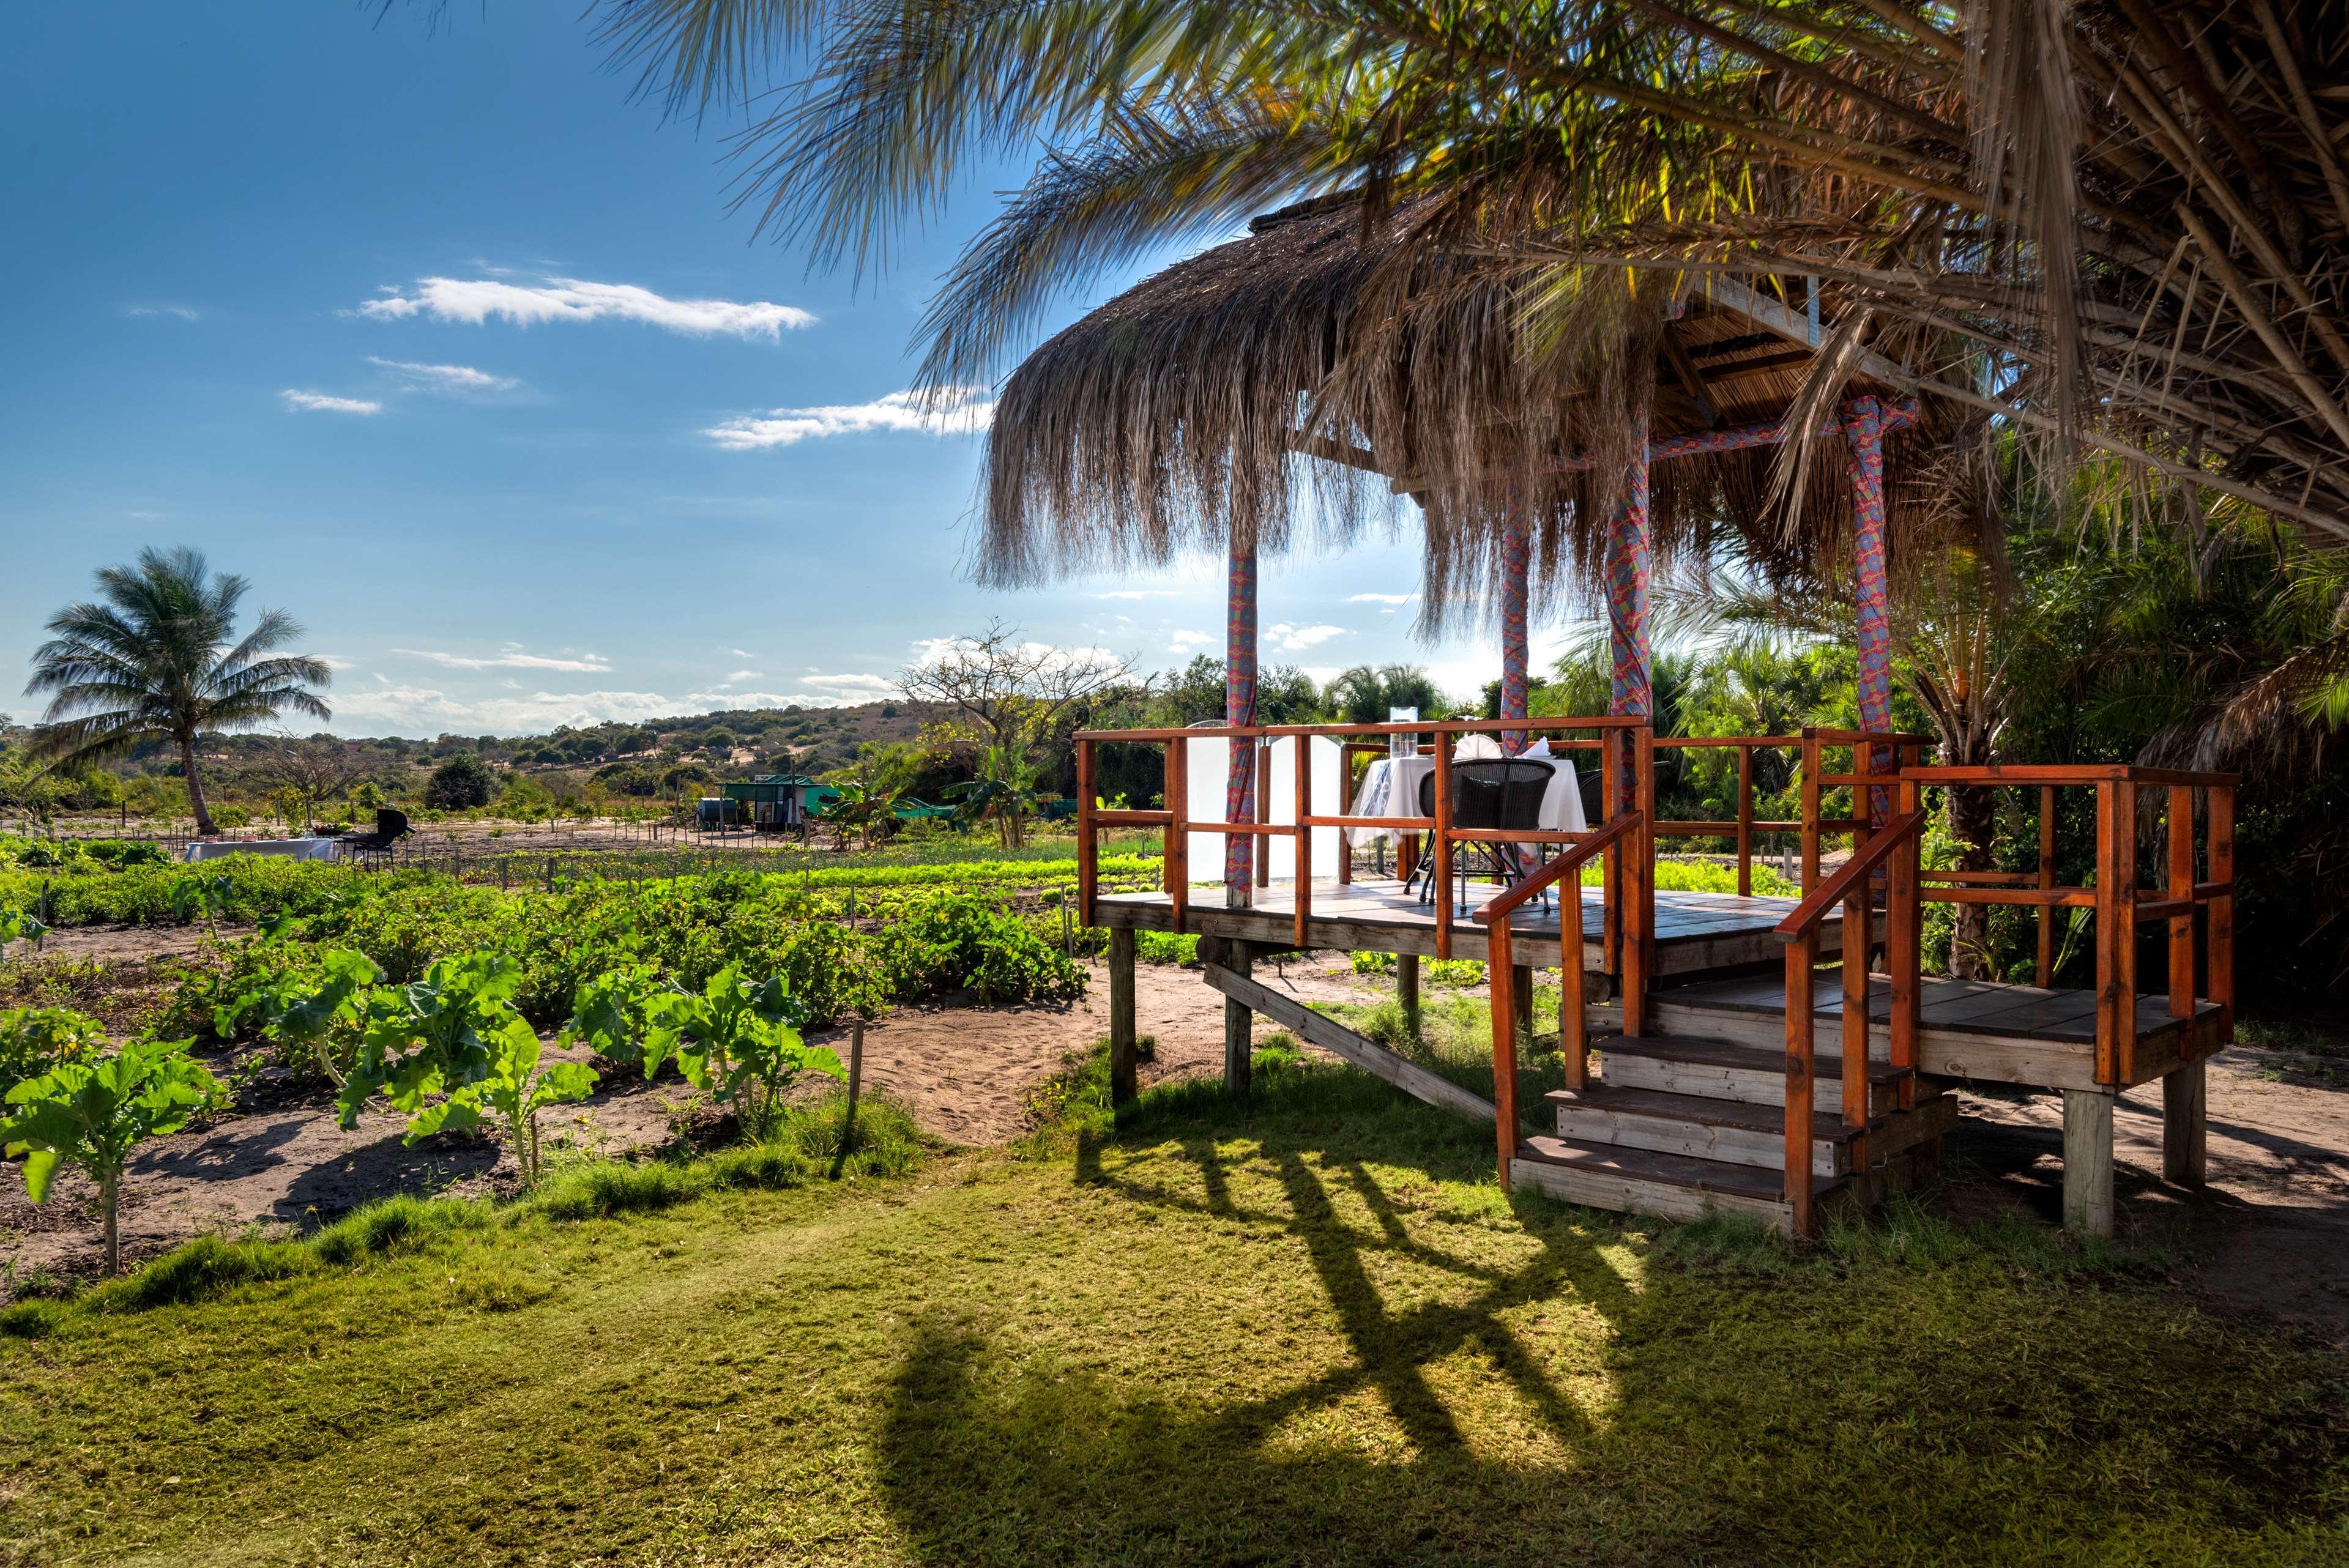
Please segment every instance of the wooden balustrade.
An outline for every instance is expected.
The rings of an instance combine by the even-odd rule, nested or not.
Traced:
[[[2085,908],[2094,913],[2096,1012],[2095,1080],[2118,1088],[2135,1081],[2137,1069],[2138,927],[2150,920],[2166,922],[2168,1014],[2190,1019],[2199,1000],[2220,1007],[2221,1039],[2232,1037],[2235,776],[2119,765],[1983,765],[1971,767],[1906,767],[1899,775],[1904,789],[1943,788],[2033,789],[2038,792],[2040,824],[2036,870],[2029,872],[1926,872],[1925,902],[2033,907],[2039,911],[2036,980],[2044,987],[2054,980],[2054,914],[2058,908]],[[2057,790],[2087,788],[2095,791],[2096,845],[2094,885],[2056,884]],[[2138,875],[2146,823],[2139,803],[2147,796],[2160,801],[2162,886],[2154,897],[2139,893]],[[2195,828],[2197,793],[2202,797],[2204,878],[2198,880]]]
[[[1886,886],[1887,966],[1891,998],[1888,1026],[1891,1065],[1910,1070],[1899,1088],[1899,1109],[1913,1109],[1921,1000],[1921,906],[1916,864],[1927,814],[1910,799],[1883,831],[1872,835],[1841,868],[1821,881],[1775,929],[1785,945],[1784,1012],[1785,1048],[1784,1197],[1792,1212],[1792,1228],[1798,1238],[1813,1234],[1815,1070],[1815,981],[1820,957],[1820,930],[1827,915],[1841,905],[1844,938],[1842,965],[1841,1120],[1851,1135],[1851,1162],[1856,1172],[1868,1169],[1870,982],[1865,937],[1854,944],[1853,933],[1867,933],[1873,923],[1873,885],[1881,872]]]
[[[1563,881],[1572,892],[1560,892],[1560,1045],[1568,1089],[1586,1088],[1588,1068],[1587,1010],[1581,949],[1581,868],[1596,856],[1616,851],[1644,827],[1637,810],[1619,814],[1596,831],[1566,836],[1574,845],[1478,909],[1473,918],[1487,926],[1487,975],[1491,1002],[1494,1072],[1500,1179],[1505,1192],[1510,1186],[1516,1145],[1516,965],[1511,918],[1516,908]]]

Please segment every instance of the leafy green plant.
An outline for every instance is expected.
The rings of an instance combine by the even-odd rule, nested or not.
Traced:
[[[173,879],[166,892],[173,915],[184,923],[192,923],[199,914],[205,921],[211,940],[218,942],[218,918],[228,911],[235,892],[235,882],[229,874],[216,873],[184,873]]]
[[[733,1109],[746,1135],[760,1138],[772,1126],[782,1097],[802,1072],[812,1070],[844,1080],[846,1071],[829,1047],[807,1046],[799,1029],[805,1017],[781,974],[754,985],[731,964],[713,975],[698,995],[679,989],[654,993],[646,1004],[653,1026],[647,1037],[645,1056],[648,1076],[661,1059],[674,1053],[688,1082]]]
[[[0,1145],[9,1158],[25,1155],[24,1176],[27,1196],[36,1203],[46,1202],[59,1164],[69,1163],[83,1171],[98,1188],[102,1217],[105,1274],[113,1275],[119,1268],[119,1211],[121,1179],[131,1150],[145,1139],[178,1130],[214,1099],[218,1088],[210,1071],[186,1056],[187,1041],[147,1040],[128,1043],[118,1052],[91,1060],[68,1060],[7,1090],[8,1117],[0,1123]]]
[[[322,951],[316,970],[285,970],[214,1009],[214,1031],[223,1038],[233,1038],[249,1016],[259,1018],[263,1031],[290,1047],[309,1049],[322,1074],[340,1091],[348,1080],[336,1061],[330,1042],[337,1028],[348,1028],[367,1014],[369,995],[385,979],[381,970],[364,954],[341,948]]]
[[[106,1037],[102,1026],[85,1014],[62,1006],[19,1007],[0,1013],[0,1092],[63,1063],[92,1057],[104,1047]]]
[[[602,1057],[614,1061],[638,1065],[649,1082],[660,1062],[647,1052],[647,1038],[653,1027],[650,1005],[656,994],[656,975],[645,966],[630,965],[599,974],[579,986],[564,1037],[584,1042]]]
[[[409,1118],[404,1140],[411,1145],[439,1131],[477,1126],[492,1115],[504,1120],[526,1185],[535,1181],[540,1169],[536,1116],[546,1104],[579,1100],[592,1091],[597,1076],[582,1064],[562,1064],[542,1070],[540,1043],[529,1022],[512,1004],[524,976],[522,966],[506,954],[481,951],[440,959],[409,985],[376,987],[367,993],[360,1051],[336,1098],[343,1128],[355,1128],[364,1105],[378,1091]]]

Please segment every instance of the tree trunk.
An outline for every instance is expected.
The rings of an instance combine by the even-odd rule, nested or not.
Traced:
[[[1995,801],[1992,789],[1977,787],[1951,787],[1947,792],[1947,816],[1950,833],[1958,845],[1958,869],[1969,872],[1994,870]],[[1955,904],[1955,920],[1950,965],[1951,977],[1961,979],[1990,978],[1990,906],[1982,904]]]
[[[200,779],[191,738],[181,738],[181,748],[186,787],[198,837],[208,837],[218,832],[209,812]]]

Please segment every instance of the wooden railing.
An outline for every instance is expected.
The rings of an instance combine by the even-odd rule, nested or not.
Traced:
[[[1087,923],[1092,923],[1098,890],[1098,832],[1118,827],[1158,829],[1166,844],[1162,880],[1176,933],[1188,928],[1192,878],[1186,841],[1191,833],[1291,838],[1305,872],[1293,882],[1293,941],[1306,946],[1312,905],[1310,833],[1317,829],[1386,830],[1427,834],[1432,841],[1432,873],[1440,888],[1450,887],[1459,845],[1484,842],[1572,845],[1586,834],[1528,829],[1487,830],[1454,827],[1451,819],[1453,749],[1459,735],[1528,733],[1554,737],[1553,749],[1596,748],[1600,754],[1603,799],[1628,803],[1643,823],[1636,842],[1611,841],[1605,863],[1602,937],[1605,968],[1620,976],[1630,1032],[1643,1024],[1648,978],[1653,967],[1653,843],[1654,737],[1642,718],[1612,716],[1402,722],[1380,725],[1226,726],[1081,732],[1077,733],[1079,908]],[[1359,746],[1364,737],[1410,736],[1433,740],[1434,815],[1362,816],[1312,811],[1307,744],[1317,737]],[[1257,746],[1254,820],[1242,822],[1193,818],[1188,812],[1185,743],[1198,738]],[[1165,756],[1164,807],[1151,810],[1106,809],[1096,805],[1097,747],[1103,744],[1155,744]],[[1285,739],[1299,749],[1292,821],[1272,822],[1269,758],[1274,746]],[[1454,914],[1447,895],[1433,900],[1433,944],[1438,958],[1451,957]],[[1258,855],[1252,880],[1260,887],[1269,881],[1269,856]],[[1349,858],[1340,855],[1340,882],[1351,879]],[[1597,731],[1595,738],[1564,739],[1573,731]]]
[[[1785,945],[1784,1016],[1785,1048],[1784,1194],[1797,1237],[1813,1232],[1814,985],[1820,955],[1820,931],[1827,916],[1842,905],[1842,1032],[1840,1071],[1843,1126],[1851,1133],[1851,1162],[1856,1171],[1866,1171],[1871,1106],[1868,1045],[1870,997],[1867,933],[1873,927],[1873,883],[1882,871],[1886,888],[1886,965],[1890,994],[1889,1029],[1891,1064],[1909,1070],[1898,1088],[1899,1109],[1913,1109],[1921,998],[1921,926],[1917,865],[1927,814],[1911,807],[1867,841],[1845,864],[1818,883],[1775,929]]]
[[[2028,906],[2039,911],[2038,980],[2044,987],[2053,980],[2053,913],[2061,907],[2093,911],[2095,944],[2095,1078],[2118,1088],[2136,1081],[2137,1032],[2137,929],[2147,921],[2167,921],[2169,1016],[2191,1019],[2199,1000],[2220,1008],[2221,1039],[2230,1038],[2234,1006],[2232,917],[2235,891],[2234,837],[2237,776],[2114,765],[2061,766],[1987,765],[1969,767],[1908,767],[1899,775],[1904,805],[1913,805],[1927,786],[2036,789],[2041,819],[2036,872],[2011,873],[1926,872],[1925,902],[1958,904]],[[2055,792],[2074,787],[2095,790],[2096,849],[2094,886],[2055,885]],[[2148,790],[2161,793],[2161,887],[2140,892],[2137,871],[2146,823],[2140,807]],[[2203,842],[2199,875],[2195,827],[2197,792],[2202,796]]]
[[[1586,1088],[1588,1068],[1587,1010],[1581,954],[1581,869],[1593,859],[1637,834],[1644,825],[1640,812],[1630,810],[1613,817],[1601,829],[1578,836],[1579,841],[1478,909],[1473,918],[1487,926],[1487,975],[1491,997],[1494,1073],[1500,1177],[1504,1191],[1509,1189],[1516,1146],[1516,968],[1510,917],[1517,908],[1560,882],[1569,890],[1560,892],[1560,1045],[1568,1089]]]

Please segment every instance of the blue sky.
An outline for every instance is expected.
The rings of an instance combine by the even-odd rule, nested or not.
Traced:
[[[91,570],[152,544],[193,543],[308,624],[307,648],[336,661],[335,728],[347,733],[522,732],[606,717],[870,699],[926,643],[1008,619],[1060,645],[1108,647],[1159,669],[1220,646],[1220,586],[1208,562],[1149,579],[1079,581],[1018,595],[979,590],[963,577],[979,440],[966,430],[927,428],[895,399],[910,380],[909,335],[934,280],[1020,170],[980,170],[951,211],[878,278],[816,274],[729,211],[723,127],[667,124],[604,66],[574,5],[456,5],[440,25],[314,0],[183,4],[27,6],[0,67],[0,201],[12,238],[0,251],[0,708],[33,716],[20,691],[46,616],[88,592]],[[1264,656],[1325,673],[1355,663],[1410,659],[1462,691],[1497,673],[1497,651],[1467,642],[1422,648],[1407,636],[1415,566],[1407,548],[1381,545],[1267,567]],[[1128,281],[1115,277],[1062,304],[1071,317]]]

